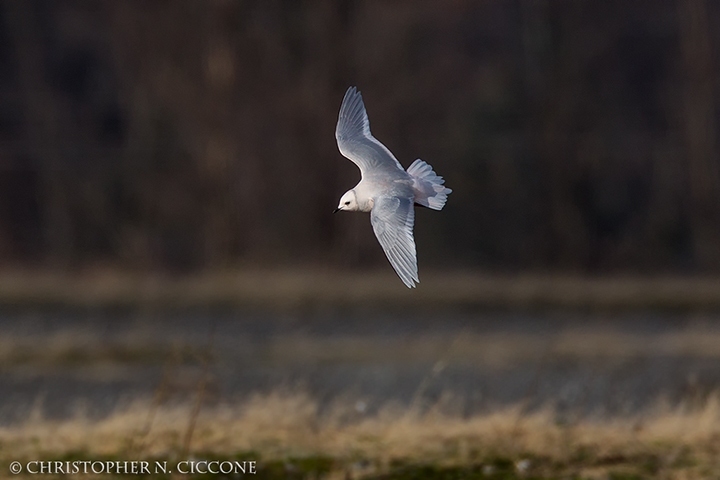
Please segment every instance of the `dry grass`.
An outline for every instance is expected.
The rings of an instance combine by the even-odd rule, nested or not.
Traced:
[[[359,412],[356,405],[337,402],[334,407],[321,412],[317,402],[304,393],[280,393],[257,395],[244,402],[206,408],[199,413],[188,455],[209,454],[221,458],[252,451],[263,460],[324,455],[334,459],[335,469],[361,475],[369,475],[387,471],[398,461],[438,465],[490,464],[500,457],[515,462],[529,461],[523,467],[538,476],[579,475],[585,478],[602,478],[610,472],[625,471],[661,478],[716,478],[720,473],[720,396],[712,396],[700,407],[660,405],[644,414],[629,418],[587,418],[570,423],[560,422],[557,414],[550,409],[528,412],[517,406],[464,418],[457,414],[454,399],[447,398],[434,407],[423,411],[389,405],[370,417]],[[53,422],[36,415],[21,424],[0,429],[0,462],[21,459],[67,458],[70,453],[85,458],[116,456],[120,458],[178,458],[183,450],[183,438],[189,423],[192,406],[163,406],[153,411],[149,403],[139,402],[96,422],[80,416],[71,420]]]
[[[612,328],[593,328],[580,324],[577,328],[568,327],[539,339],[536,334],[520,332],[476,332],[424,333],[403,337],[402,342],[394,338],[385,339],[376,335],[347,335],[319,336],[281,331],[260,345],[240,335],[235,339],[235,345],[241,345],[244,354],[258,363],[286,365],[331,363],[362,364],[380,361],[391,364],[424,364],[431,359],[454,365],[468,365],[480,368],[501,368],[547,361],[573,363],[599,361],[618,365],[634,358],[678,357],[720,359],[720,328],[710,324],[657,333],[620,331]],[[170,358],[180,358],[179,363],[195,362],[198,352],[185,344],[187,339],[158,341],[153,334],[135,326],[109,340],[96,332],[68,329],[41,335],[22,335],[7,333],[0,338],[0,363],[6,367],[33,369],[40,372],[66,367],[102,368],[117,365],[132,367],[153,364],[165,364]]]
[[[624,474],[645,478],[720,478],[720,395],[692,399],[685,405],[658,404],[642,413],[623,417],[566,415],[549,408],[527,411],[522,404],[462,417],[462,400],[447,397],[434,406],[388,404],[370,416],[353,400],[338,400],[327,409],[306,393],[278,392],[205,407],[201,395],[185,404],[169,404],[163,399],[137,401],[99,420],[80,414],[60,422],[44,418],[40,406],[23,422],[0,428],[0,469],[13,460],[70,458],[183,459],[189,456],[229,457],[244,453],[268,461],[300,457],[328,456],[333,461],[333,475],[370,476],[392,472],[399,461],[413,464],[489,466],[507,462],[518,476],[601,478]],[[339,275],[327,272],[233,272],[180,279],[101,273],[74,275],[0,274],[0,305],[27,305],[181,307],[204,305],[253,305],[293,308],[316,304],[397,305],[461,305],[517,308],[558,307],[601,309],[646,308],[714,309],[720,306],[720,283],[713,279],[592,279],[561,277],[506,277],[469,274],[426,274],[420,291],[408,291],[390,274]],[[247,356],[279,363],[362,362],[380,358],[389,363],[438,359],[437,365],[448,363],[493,367],[557,360],[569,363],[590,358],[605,362],[662,355],[713,358],[720,356],[720,331],[711,324],[671,332],[639,333],[583,326],[568,327],[545,338],[519,331],[414,335],[399,343],[383,344],[375,335],[319,338],[281,332],[260,347],[247,342]],[[106,375],[111,367],[131,364],[164,363],[179,347],[154,343],[146,332],[129,330],[109,343],[90,331],[65,330],[46,335],[43,341],[13,333],[0,338],[0,364],[19,372],[80,365]]]
[[[241,269],[182,277],[143,274],[103,270],[80,272],[75,274],[20,271],[6,271],[0,274],[0,304],[22,306],[68,306],[91,307],[121,306],[138,307],[242,306],[253,305],[278,308],[294,308],[317,304],[386,306],[391,305],[454,305],[508,308],[552,308],[559,307],[608,310],[640,308],[669,309],[720,309],[720,281],[714,277],[591,277],[541,274],[537,275],[497,275],[474,272],[424,272],[418,292],[404,288],[389,268],[379,272],[342,272],[316,269],[280,270]]]

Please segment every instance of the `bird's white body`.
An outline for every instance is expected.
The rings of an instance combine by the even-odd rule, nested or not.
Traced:
[[[436,210],[441,210],[452,190],[443,186],[444,180],[435,174],[431,166],[418,158],[406,172],[391,152],[370,133],[369,122],[361,94],[352,86],[346,93],[341,106],[336,132],[336,138],[340,152],[361,169],[361,180],[355,187],[344,194],[336,210],[370,212],[373,229],[389,261],[402,281],[411,289],[418,281],[416,251],[413,235],[414,203]]]

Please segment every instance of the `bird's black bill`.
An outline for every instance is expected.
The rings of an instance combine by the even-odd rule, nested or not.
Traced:
[[[334,214],[340,211],[341,209],[339,208],[337,208],[333,210],[333,214]]]

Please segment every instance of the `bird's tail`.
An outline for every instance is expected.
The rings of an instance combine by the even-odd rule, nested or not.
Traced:
[[[441,210],[444,206],[447,200],[447,196],[453,191],[445,186],[443,177],[437,175],[429,164],[417,158],[407,170],[413,179],[413,186],[415,193],[415,202],[426,207],[436,210]]]

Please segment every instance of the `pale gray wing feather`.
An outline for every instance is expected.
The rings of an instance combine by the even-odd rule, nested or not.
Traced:
[[[363,176],[374,170],[404,170],[401,165],[390,151],[371,134],[368,118],[361,94],[355,87],[350,87],[345,94],[340,110],[336,131],[336,139],[340,152],[359,167]]]
[[[396,272],[405,285],[411,288],[415,287],[415,283],[419,282],[417,265],[416,248],[413,235],[414,215],[413,199],[397,197],[377,197],[371,212],[371,221],[374,232],[388,259]]]

